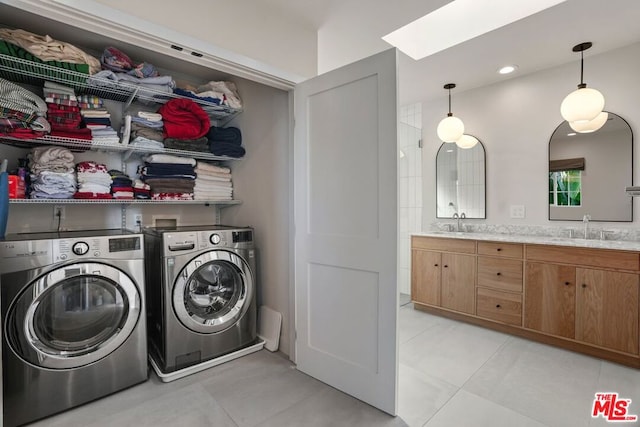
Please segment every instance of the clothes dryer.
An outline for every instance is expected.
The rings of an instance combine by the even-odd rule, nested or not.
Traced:
[[[120,230],[97,230],[80,232],[40,233],[13,235],[0,242],[0,274],[2,334],[3,418],[5,427],[24,424],[93,400],[148,379],[145,308],[143,235]]]
[[[257,342],[255,264],[256,252],[253,239],[253,229],[214,225],[179,227],[171,230],[150,228],[144,230],[145,236],[148,307],[149,341],[149,352],[154,368],[159,369],[158,375],[169,373],[199,364],[249,346]]]

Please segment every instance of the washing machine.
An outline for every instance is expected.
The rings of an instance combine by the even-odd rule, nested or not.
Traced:
[[[144,230],[146,253],[146,280],[148,300],[147,316],[149,339],[149,353],[152,365],[161,378],[166,374],[192,367],[252,345],[257,341],[256,324],[256,291],[255,270],[256,252],[253,239],[253,229],[213,225],[209,226],[188,226],[171,229],[148,228]]]
[[[0,305],[2,324],[3,419],[5,427],[21,425],[85,403],[147,380],[148,376],[144,281],[144,235],[120,230],[96,230],[92,231],[9,235],[0,244]]]

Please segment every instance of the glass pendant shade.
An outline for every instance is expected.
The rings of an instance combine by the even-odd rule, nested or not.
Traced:
[[[595,119],[585,122],[569,122],[570,127],[575,131],[579,133],[589,133],[594,132],[601,128],[606,122],[608,118],[608,112],[601,112]]]
[[[588,122],[595,119],[603,110],[605,102],[604,97],[598,90],[586,87],[577,89],[566,96],[561,105],[561,114],[564,119],[570,123]]]
[[[473,147],[478,143],[478,139],[470,135],[466,134],[464,134],[455,142],[458,147],[462,149],[469,149]]]
[[[463,136],[464,132],[464,125],[461,119],[453,116],[448,116],[439,122],[437,129],[437,134],[440,139],[444,142],[450,143],[454,143]]]

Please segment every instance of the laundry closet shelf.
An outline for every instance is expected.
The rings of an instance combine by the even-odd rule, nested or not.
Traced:
[[[103,151],[124,153],[128,156],[135,153],[144,154],[152,154],[156,153],[169,154],[184,157],[189,157],[201,160],[220,161],[228,161],[241,160],[238,158],[223,156],[218,156],[211,153],[190,151],[164,148],[156,148],[136,147],[128,145],[110,143],[102,143],[93,141],[78,139],[58,137],[46,135],[42,137],[34,139],[23,139],[4,136],[0,136],[0,142],[9,145],[21,148],[31,148],[36,145],[51,145],[64,147],[76,151]]]
[[[19,58],[4,54],[0,54],[0,77],[15,82],[42,87],[45,81],[50,81],[70,86],[79,94],[88,94],[111,100],[128,103],[138,100],[160,104],[163,104],[172,99],[190,99],[202,107],[212,119],[221,122],[217,124],[221,127],[242,111],[242,109],[235,109],[204,100],[166,92],[124,81],[116,81],[104,78],[95,77],[79,72]]]
[[[142,199],[138,200],[106,199],[10,199],[9,203],[13,205],[22,204],[53,204],[57,205],[68,204],[84,204],[91,205],[95,204],[124,205],[166,205],[170,204],[177,205],[198,205],[223,207],[237,205],[243,203],[239,200],[229,200],[225,201],[207,200],[146,200]]]

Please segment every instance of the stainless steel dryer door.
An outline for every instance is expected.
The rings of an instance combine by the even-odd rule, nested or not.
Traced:
[[[137,287],[129,276],[120,270],[107,264],[86,262],[62,266],[38,278],[26,287],[10,307],[5,331],[12,349],[27,362],[40,367],[55,369],[68,369],[86,365],[101,359],[116,350],[131,334],[140,316],[141,300]]]
[[[254,291],[252,274],[246,262],[239,256],[232,252],[221,250],[216,250],[203,253],[190,261],[179,273],[174,283],[173,294],[174,309],[177,316],[183,325],[193,331],[203,333],[214,333],[227,329],[236,323],[248,310]]]

